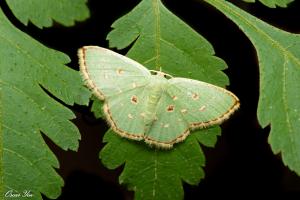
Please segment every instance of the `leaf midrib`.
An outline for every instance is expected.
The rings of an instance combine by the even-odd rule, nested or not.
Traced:
[[[156,54],[156,56],[155,56],[157,59],[155,61],[156,70],[161,70],[161,67],[159,62],[160,58],[160,39],[161,35],[160,24],[160,11],[159,4],[161,3],[160,0],[152,0],[152,7],[154,11],[155,21],[155,42],[156,50],[155,48]]]
[[[153,194],[153,199],[155,199],[156,193],[156,186],[158,177],[157,176],[158,159],[157,149],[155,149],[154,160],[154,174],[153,187],[152,196]]]

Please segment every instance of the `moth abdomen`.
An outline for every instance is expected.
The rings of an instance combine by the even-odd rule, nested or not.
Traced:
[[[160,100],[162,93],[162,89],[160,85],[161,84],[153,84],[149,87],[148,91],[149,89],[148,99],[146,103],[145,110],[146,108],[145,112],[146,116],[145,117],[145,122],[146,126],[150,126],[152,124],[156,117],[156,108],[159,100]]]

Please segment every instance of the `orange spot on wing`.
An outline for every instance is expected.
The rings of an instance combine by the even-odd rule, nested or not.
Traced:
[[[117,69],[117,73],[118,75],[122,75],[124,72],[125,71],[121,69]]]
[[[133,104],[137,104],[138,102],[138,100],[137,95],[136,97],[135,95],[131,97],[131,101]]]
[[[175,107],[174,105],[170,105],[167,107],[167,111],[170,112],[174,111]]]
[[[194,100],[198,100],[199,99],[199,95],[195,93],[192,94],[192,99]]]

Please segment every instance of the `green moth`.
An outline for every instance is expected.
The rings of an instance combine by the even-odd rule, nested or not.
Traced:
[[[224,89],[211,84],[195,80],[184,78],[175,78],[163,72],[150,70],[133,60],[107,49],[95,46],[86,46],[78,50],[80,65],[80,70],[85,83],[95,96],[104,101],[103,109],[108,122],[116,133],[123,137],[135,140],[143,140],[148,144],[163,148],[171,148],[174,143],[181,142],[189,135],[191,130],[199,128],[203,128],[218,124],[229,118],[232,113],[239,108],[239,99],[232,93]]]

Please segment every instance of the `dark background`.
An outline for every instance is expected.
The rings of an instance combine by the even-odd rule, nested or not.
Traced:
[[[229,76],[231,84],[228,89],[235,93],[241,100],[241,109],[228,121],[222,125],[222,134],[214,148],[203,148],[206,156],[205,177],[198,186],[191,186],[184,183],[185,199],[205,199],[220,195],[224,197],[236,197],[245,198],[251,196],[261,197],[261,195],[273,196],[284,195],[286,199],[291,194],[295,194],[300,198],[300,178],[284,166],[279,155],[273,155],[267,140],[271,127],[261,128],[258,123],[256,114],[259,92],[259,74],[256,54],[252,45],[245,35],[238,29],[236,25],[212,7],[200,1],[192,0],[164,0],[165,6],[178,16],[206,38],[214,46],[217,56],[225,60],[229,67],[225,72]],[[66,180],[60,199],[121,199],[133,199],[133,193],[126,190],[127,187],[118,185],[118,177],[123,169],[109,170],[103,166],[98,158],[98,153],[104,145],[101,141],[103,135],[108,128],[104,121],[95,119],[89,108],[82,106],[75,106],[71,108],[77,116],[74,122],[80,130],[82,137],[78,152],[63,151],[44,136],[47,142],[60,161],[60,168],[56,171]],[[95,45],[108,47],[108,43],[105,39],[107,34],[111,30],[110,26],[116,19],[129,12],[140,0],[117,0],[111,1],[89,0],[88,4],[92,16],[84,22],[77,23],[74,27],[69,28],[56,24],[52,27],[41,30],[32,25],[24,26],[13,16],[4,1],[0,1],[0,5],[13,24],[47,46],[66,53],[71,57],[72,61],[68,66],[78,70],[76,51],[80,47],[86,45]],[[275,26],[296,33],[300,33],[300,2],[296,1],[287,8],[270,9],[259,3],[253,4],[242,3],[241,0],[231,0],[239,7]]]

